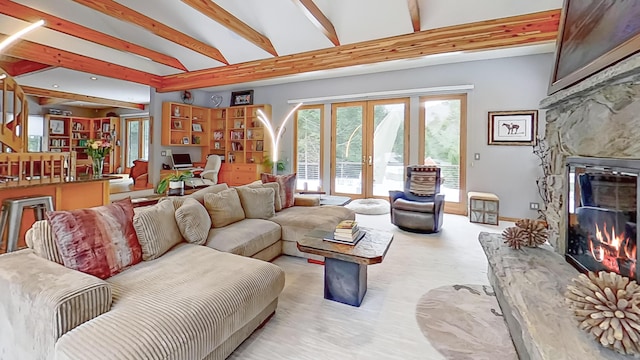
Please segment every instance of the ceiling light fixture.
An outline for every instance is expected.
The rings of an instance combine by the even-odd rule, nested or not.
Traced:
[[[40,20],[36,22],[31,24],[25,28],[8,37],[0,43],[0,51],[6,47],[11,43],[27,33],[38,27],[42,26],[44,24],[44,20]]]
[[[57,84],[53,84],[52,86],[53,88],[57,88],[60,86]]]
[[[98,78],[94,76],[91,76],[90,79],[96,81],[94,80],[98,80]]]

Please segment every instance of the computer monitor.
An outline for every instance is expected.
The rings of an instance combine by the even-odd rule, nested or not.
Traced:
[[[182,154],[172,153],[171,157],[173,165],[173,169],[184,169],[193,168],[194,166],[190,156],[190,154]]]

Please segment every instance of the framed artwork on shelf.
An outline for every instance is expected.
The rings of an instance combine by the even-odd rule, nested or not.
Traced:
[[[538,110],[527,110],[525,111],[496,111],[488,113],[488,131],[489,135],[488,142],[489,145],[534,145],[536,141],[538,114]]]
[[[230,106],[237,106],[252,105],[253,103],[253,90],[245,90],[247,91],[242,91],[232,92],[231,97]]]
[[[263,151],[263,141],[256,141],[256,151]]]
[[[189,144],[189,138],[187,137],[183,137],[182,139],[182,143],[185,144]]]
[[[192,130],[195,132],[201,132],[203,131],[202,128],[201,124],[195,123],[193,124],[192,125]]]
[[[592,0],[587,2],[578,0],[565,0],[556,43],[555,62],[548,91],[549,95],[568,87],[613,64],[631,55],[640,49],[640,24],[636,19],[640,18],[640,2],[633,1]]]
[[[50,128],[51,134],[64,134],[64,121],[62,120],[50,120]]]
[[[223,138],[223,131],[215,131],[214,134],[214,140],[222,140]]]
[[[219,150],[220,148],[220,144],[219,142],[215,142],[214,145],[214,149]]]
[[[177,130],[181,130],[183,129],[182,124],[182,123],[183,122],[175,120],[177,121],[173,121],[173,128]]]

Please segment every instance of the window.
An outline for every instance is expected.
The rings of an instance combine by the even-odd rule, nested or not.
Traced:
[[[310,106],[304,106],[298,109],[295,115],[294,136],[295,142],[294,147],[296,150],[294,165],[297,171],[297,177],[296,190],[320,190],[322,186],[321,181],[322,157],[322,133],[323,105],[312,105]]]
[[[126,120],[126,163],[127,169],[133,166],[133,161],[139,159],[148,160],[149,153],[150,133],[150,126],[149,118],[130,118]]]
[[[42,147],[44,131],[44,118],[39,115],[29,115],[28,120],[28,141],[27,152],[42,152]]]

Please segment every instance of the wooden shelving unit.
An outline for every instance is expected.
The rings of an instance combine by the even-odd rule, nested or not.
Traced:
[[[119,165],[120,148],[116,143],[116,139],[112,139],[112,133],[120,134],[119,119],[110,117],[102,118],[90,118],[45,114],[47,130],[47,136],[46,151],[55,152],[60,152],[77,151],[77,160],[82,163],[90,160],[86,152],[88,139],[109,141],[113,143],[113,151],[105,157],[105,162],[103,170],[104,174],[114,173]]]
[[[162,145],[169,146],[191,146],[206,147],[209,143],[209,121],[210,109],[177,103],[169,102],[163,103],[162,120],[163,118]]]

